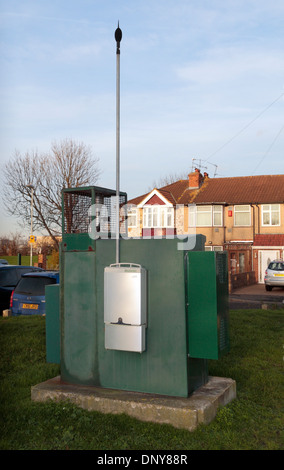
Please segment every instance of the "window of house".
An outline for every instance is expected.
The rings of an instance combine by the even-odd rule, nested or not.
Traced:
[[[196,216],[196,206],[194,205],[189,205],[188,208],[188,226],[191,227],[195,227],[196,225],[196,220],[195,222]]]
[[[267,205],[262,205],[262,225],[265,226],[279,226],[280,224],[280,204],[265,204]]]
[[[212,224],[212,206],[196,206],[196,226],[211,226]]]
[[[234,225],[237,226],[250,226],[251,224],[251,210],[250,205],[236,205],[234,209]]]
[[[222,206],[214,205],[213,208],[213,226],[222,226]]]
[[[189,211],[189,227],[216,226],[222,226],[222,206],[218,205],[213,205],[197,206],[193,205],[188,207]]]
[[[131,206],[131,205],[127,207],[128,225],[128,227],[137,227],[137,207],[135,206]]]
[[[230,253],[230,266],[231,274],[236,274],[237,270],[237,264],[236,253]]]
[[[245,253],[239,253],[239,272],[241,273],[245,272]]]
[[[169,207],[153,205],[151,206],[145,206],[143,209],[143,228],[174,228],[174,207]]]
[[[214,246],[213,249],[213,251],[223,251],[223,246]]]
[[[223,246],[219,246],[215,245],[217,246],[206,246],[204,247],[204,251],[223,251]]]

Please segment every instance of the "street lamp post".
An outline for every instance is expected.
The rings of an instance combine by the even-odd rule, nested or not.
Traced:
[[[33,244],[32,238],[33,234],[33,199],[34,187],[31,185],[27,185],[27,187],[31,189],[31,227],[30,244],[30,266],[32,266],[32,262],[33,250],[32,246]]]

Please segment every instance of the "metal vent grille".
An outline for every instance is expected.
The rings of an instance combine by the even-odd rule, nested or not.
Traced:
[[[221,318],[220,322],[219,335],[219,345],[220,351],[226,350],[228,348],[229,340],[228,321],[226,317],[222,318]]]
[[[116,215],[115,206],[116,200],[115,191],[100,189],[94,188],[94,192],[92,189],[72,190],[67,190],[63,192],[64,217],[63,218],[64,223],[63,232],[68,234],[83,233],[89,233],[91,228],[94,229],[94,224],[91,224],[92,220],[97,217],[95,225],[98,232],[110,233],[114,233],[116,229]],[[120,233],[126,233],[126,219],[124,207],[127,202],[126,194],[121,194],[119,198],[120,210]],[[91,206],[95,204],[96,210],[91,210]],[[102,219],[99,218],[99,215],[103,215]]]
[[[116,229],[116,197],[111,196],[113,197],[104,197],[104,199],[103,203],[107,210],[108,216],[108,226],[107,231],[110,233],[115,233]],[[120,196],[119,198],[120,214],[120,233],[125,233],[126,231],[126,219],[125,208],[126,200],[125,196]]]
[[[216,252],[216,273],[219,279],[219,282],[222,283],[226,283],[227,281],[227,257],[226,253],[218,252]]]
[[[90,221],[88,214],[89,209],[92,204],[92,195],[91,190],[81,190],[83,191],[64,192],[64,233],[87,233]]]

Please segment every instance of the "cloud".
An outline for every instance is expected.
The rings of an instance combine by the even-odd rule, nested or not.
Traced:
[[[283,80],[284,60],[282,52],[259,50],[252,50],[244,47],[240,48],[236,47],[225,47],[207,51],[203,56],[189,64],[176,68],[177,77],[181,80],[192,84],[207,85],[214,84],[230,83],[244,78],[257,77],[261,78],[273,76],[273,80],[274,78],[281,76]]]
[[[69,46],[71,47],[66,47],[60,50],[55,53],[55,60],[62,62],[72,63],[79,62],[88,59],[92,58],[93,59],[99,55],[101,51],[101,47],[97,44],[91,43],[76,45]]]

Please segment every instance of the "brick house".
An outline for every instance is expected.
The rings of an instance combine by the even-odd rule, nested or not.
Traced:
[[[263,275],[269,260],[277,257],[284,258],[284,175],[273,175],[219,178],[209,178],[207,173],[201,174],[198,168],[189,174],[187,180],[181,180],[160,188],[155,188],[148,193],[128,201],[128,233],[129,237],[162,236],[169,234],[179,235],[191,233],[195,229],[197,234],[202,234],[206,236],[205,250],[228,251],[229,270],[232,287],[258,282],[263,284]]]

